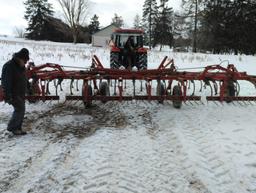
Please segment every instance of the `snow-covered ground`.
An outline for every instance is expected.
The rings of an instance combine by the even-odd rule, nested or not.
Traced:
[[[85,109],[81,102],[65,102],[61,100],[59,102],[27,104],[26,117],[23,128],[30,133],[25,136],[14,137],[7,135],[6,127],[12,111],[11,106],[0,102],[0,192],[13,193],[76,193],[80,192],[93,193],[234,193],[256,193],[256,109],[254,104],[234,103],[224,104],[203,101],[203,104],[188,103],[180,109],[174,109],[171,103],[167,102],[160,104],[146,101],[112,102],[105,103],[95,102],[91,108]],[[96,54],[105,66],[109,67],[109,50],[105,48],[93,48],[88,45],[78,45],[43,42],[38,42],[0,38],[0,70],[5,62],[10,59],[13,53],[23,47],[27,47],[31,53],[31,57],[36,64],[40,64],[49,62],[69,66],[89,67],[91,63],[91,55]],[[224,67],[229,63],[233,63],[239,71],[245,71],[249,74],[256,75],[256,56],[246,56],[197,54],[150,51],[149,56],[149,69],[157,66],[165,55],[174,58],[177,69],[183,69],[221,63]],[[250,95],[256,95],[256,89],[251,85],[241,81],[241,94]],[[64,84],[64,95],[69,92],[69,84]],[[210,91],[206,89],[199,95],[205,95]],[[132,91],[128,84],[127,93]]]

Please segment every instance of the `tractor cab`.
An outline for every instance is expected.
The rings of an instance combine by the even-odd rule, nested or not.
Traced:
[[[113,32],[113,33],[111,37],[111,44],[110,63],[110,67],[113,69],[117,69],[121,68],[130,69],[136,66],[138,70],[147,69],[147,49],[143,47],[143,37],[144,33],[142,30],[128,29],[118,29]]]

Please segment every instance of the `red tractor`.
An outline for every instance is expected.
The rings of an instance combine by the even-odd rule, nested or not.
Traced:
[[[143,47],[143,37],[144,33],[142,30],[130,29],[116,29],[113,33],[111,38],[112,46],[111,44],[110,63],[110,68],[115,69],[125,68],[126,69],[131,69],[136,66],[138,70],[142,70],[147,69],[147,49]]]

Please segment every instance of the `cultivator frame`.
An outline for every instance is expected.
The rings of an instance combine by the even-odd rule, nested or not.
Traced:
[[[155,100],[161,103],[167,100],[172,101],[175,108],[180,108],[182,103],[188,101],[201,101],[201,96],[195,96],[195,81],[201,81],[201,90],[203,85],[210,86],[211,90],[210,96],[206,96],[206,101],[218,101],[222,102],[241,101],[256,101],[256,96],[239,96],[239,86],[238,81],[243,80],[251,82],[256,88],[256,76],[249,75],[245,72],[238,72],[234,65],[230,64],[225,68],[220,65],[212,65],[205,67],[203,71],[198,72],[178,71],[175,66],[174,61],[165,57],[157,69],[151,69],[136,71],[104,68],[98,57],[94,55],[92,59],[92,63],[91,68],[79,70],[64,70],[63,66],[56,64],[50,63],[34,66],[31,62],[27,69],[27,76],[30,82],[30,92],[26,97],[30,102],[53,100],[60,100],[58,93],[62,89],[61,84],[63,80],[70,79],[70,95],[66,96],[66,100],[82,100],[86,106],[90,105],[92,101],[99,100],[103,102],[112,101],[146,100],[151,101]],[[140,81],[140,88],[142,92],[143,86],[142,81],[145,81],[146,95],[136,95],[135,81]],[[78,91],[78,80],[82,80],[83,82],[81,95],[74,95],[72,90],[74,87],[74,80],[77,80],[76,86]],[[133,93],[127,95],[123,95],[127,80],[131,80],[133,85]],[[56,95],[51,95],[49,91],[49,83],[54,81]],[[156,94],[152,94],[152,81],[157,81]],[[192,83],[193,88],[192,93],[188,95],[188,90]],[[109,86],[113,86],[114,93],[111,95]]]

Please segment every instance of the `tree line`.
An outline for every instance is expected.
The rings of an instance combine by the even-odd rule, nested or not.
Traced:
[[[256,52],[256,14],[256,0],[182,0],[182,7],[179,11],[175,11],[168,4],[169,0],[144,0],[142,14],[135,14],[133,28],[145,30],[145,40],[149,48],[159,46],[160,50],[164,46],[168,46],[177,50],[199,52],[225,53],[230,52],[234,53],[255,54]],[[64,21],[54,17],[54,12],[51,4],[46,0],[26,0],[24,4],[26,8],[25,14],[25,18],[28,22],[28,26],[25,33],[26,38],[38,40],[46,40],[77,43],[80,42],[90,43],[92,35],[100,29],[99,17],[95,14],[91,19],[89,25],[85,25],[85,19],[87,19],[89,6],[88,0],[57,0],[62,9]],[[121,28],[124,24],[123,18],[115,13],[111,23]]]

